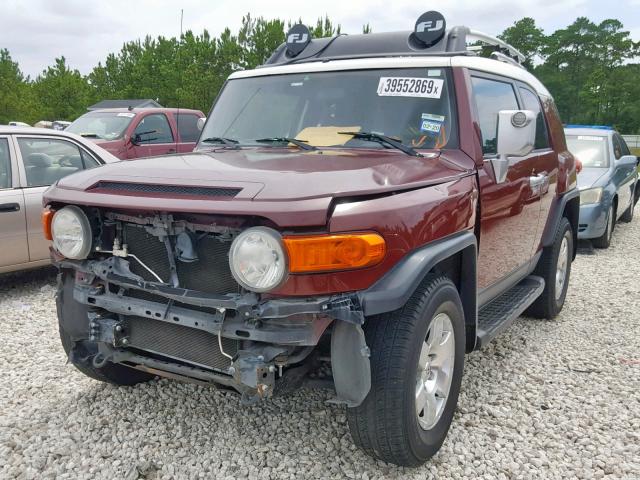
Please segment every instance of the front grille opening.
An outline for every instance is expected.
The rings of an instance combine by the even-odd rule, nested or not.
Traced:
[[[228,258],[231,242],[227,240],[222,240],[212,235],[203,235],[198,237],[195,243],[195,249],[199,259],[191,263],[176,261],[177,274],[181,287],[202,292],[219,294],[240,293],[240,287],[232,275]],[[124,224],[124,241],[127,245],[130,253],[135,255],[150,268],[166,283],[170,283],[171,272],[170,268],[169,257],[165,243],[155,236],[150,234],[143,226],[131,224]],[[129,263],[131,272],[148,281],[157,281],[157,279],[138,262],[132,258]]]
[[[114,192],[123,195],[133,195],[146,194],[151,196],[154,194],[167,194],[194,197],[233,198],[243,189],[239,188],[217,187],[190,186],[180,185],[164,185],[140,183],[133,183],[100,181],[88,190],[91,191],[105,193],[105,191]]]

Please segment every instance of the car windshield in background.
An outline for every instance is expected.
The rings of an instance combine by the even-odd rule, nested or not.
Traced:
[[[121,138],[129,124],[135,116],[135,113],[125,112],[91,112],[81,116],[65,129],[66,131],[89,138],[96,138],[108,140],[113,140]]]
[[[607,168],[609,165],[607,143],[607,136],[575,135],[567,135],[566,140],[569,151],[581,161],[584,168]]]
[[[372,140],[371,136],[355,136],[346,133],[364,132],[388,136],[416,149],[453,148],[457,147],[457,126],[452,101],[449,73],[446,68],[413,68],[409,69],[362,70],[276,75],[235,79],[228,82],[216,103],[201,137],[200,148],[210,147],[213,142],[206,139],[224,138],[237,141],[239,145],[270,145],[256,140],[268,138],[289,138],[305,141],[308,145],[319,146],[385,148],[385,144]],[[282,146],[288,142],[272,142],[272,146]]]

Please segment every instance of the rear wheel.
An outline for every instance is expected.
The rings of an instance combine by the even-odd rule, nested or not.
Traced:
[[[365,325],[366,340],[371,352],[372,385],[368,395],[360,406],[347,409],[348,422],[354,442],[371,456],[400,466],[417,466],[429,459],[439,450],[448,432],[457,402],[462,377],[465,345],[464,314],[456,287],[448,278],[428,276],[401,310],[369,319]]]
[[[550,247],[545,248],[537,266],[533,274],[542,277],[545,281],[544,291],[524,313],[535,318],[545,318],[552,319],[562,310],[566,296],[570,275],[573,256],[573,237],[571,224],[564,216],[557,227],[554,242]]]
[[[602,236],[591,240],[594,247],[603,249],[609,247],[611,240],[613,231],[615,227],[615,210],[613,204],[609,209],[607,215],[606,227],[605,231]]]

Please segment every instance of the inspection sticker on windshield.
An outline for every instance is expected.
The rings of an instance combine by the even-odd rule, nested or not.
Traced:
[[[378,96],[420,97],[421,98],[439,98],[441,97],[444,80],[440,79],[413,77],[380,77],[379,84],[377,90]]]

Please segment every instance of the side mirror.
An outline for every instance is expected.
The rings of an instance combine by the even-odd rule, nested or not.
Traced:
[[[133,134],[130,139],[131,144],[138,146],[141,142],[141,138],[139,134]]]
[[[206,122],[207,118],[206,117],[202,117],[197,119],[197,127],[199,131],[202,131]]]
[[[624,155],[617,160],[615,161],[615,165],[621,167],[636,167],[638,164],[638,159],[639,158],[634,155]]]
[[[502,183],[506,180],[509,164],[509,157],[520,157],[528,155],[533,149],[535,144],[536,126],[536,113],[529,110],[503,110],[498,113],[497,140],[497,158],[490,160],[493,168],[497,183]]]

